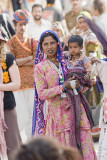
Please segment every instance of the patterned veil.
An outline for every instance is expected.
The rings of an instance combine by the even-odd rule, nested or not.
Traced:
[[[38,96],[36,88],[36,83],[35,85],[35,93],[34,106],[33,113],[32,128],[32,135],[36,134],[37,135],[43,135],[45,130],[45,122],[43,113],[43,109],[44,101],[41,101]],[[45,56],[42,50],[41,51],[40,43],[42,36],[50,32],[50,33],[54,34],[57,39],[58,42],[57,57],[58,60],[61,64],[63,75],[64,80],[65,80],[66,66],[66,61],[65,61],[62,49],[61,43],[57,35],[54,31],[48,30],[44,32],[41,35],[38,46],[37,53],[35,61],[35,65],[41,62],[45,57]],[[59,80],[59,84],[61,84],[60,82]]]

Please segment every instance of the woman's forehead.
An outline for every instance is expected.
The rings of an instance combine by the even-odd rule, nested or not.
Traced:
[[[80,17],[78,20],[78,22],[81,21],[85,21],[84,17]]]
[[[46,42],[55,41],[57,41],[50,35],[46,37],[44,37],[44,41],[42,42]]]

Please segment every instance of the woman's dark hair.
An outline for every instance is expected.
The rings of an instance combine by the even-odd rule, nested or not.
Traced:
[[[47,4],[54,4],[55,2],[55,0],[47,0]]]
[[[38,4],[34,4],[32,7],[32,11],[33,13],[33,9],[39,7],[42,9],[43,12],[43,9],[42,5]]]
[[[105,12],[106,8],[105,7],[105,3],[101,0],[94,0],[93,5],[95,10],[98,10],[99,13],[102,14]]]
[[[54,142],[49,139],[50,138],[43,137],[39,137],[35,139],[32,139],[28,144],[24,145],[21,146],[19,151],[17,153],[14,159],[17,160],[60,160],[61,156],[61,155],[58,148],[54,143]]]
[[[81,36],[77,35],[74,35],[70,37],[68,41],[68,47],[70,42],[71,43],[77,42],[80,47],[82,47],[83,43],[83,38]]]
[[[51,36],[55,41],[56,39],[56,42],[58,42],[57,37],[51,32],[47,32],[44,34],[43,35],[40,40],[40,47],[42,51],[42,44],[44,40],[44,38]]]

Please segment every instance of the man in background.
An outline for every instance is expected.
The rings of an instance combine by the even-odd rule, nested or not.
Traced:
[[[51,29],[51,24],[48,20],[44,20],[42,17],[43,13],[43,9],[41,5],[37,4],[34,4],[32,7],[32,18],[30,22],[29,24],[28,22],[27,29],[27,35],[32,38],[34,38],[38,41],[42,32],[44,32],[46,30]]]
[[[43,18],[48,20],[52,23],[56,21],[60,21],[60,22],[64,20],[64,18],[62,14],[54,7],[55,3],[55,0],[46,0],[47,4],[45,9],[44,7],[43,16]]]
[[[69,31],[72,31],[73,28],[76,27],[77,23],[77,17],[79,13],[79,12],[84,11],[90,11],[87,9],[82,7],[82,0],[70,0],[70,2],[72,6],[72,10],[70,10],[67,14],[66,12],[65,18],[67,26]]]

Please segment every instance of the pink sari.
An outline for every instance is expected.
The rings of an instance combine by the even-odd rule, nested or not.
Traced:
[[[4,118],[4,103],[3,105],[4,92],[2,91],[0,91],[0,156],[1,160],[5,159],[6,155],[6,149],[7,151],[6,145],[5,136],[4,135],[4,131],[6,131],[7,126],[6,126]],[[4,83],[3,82],[3,73],[1,65],[0,67],[0,84]]]

